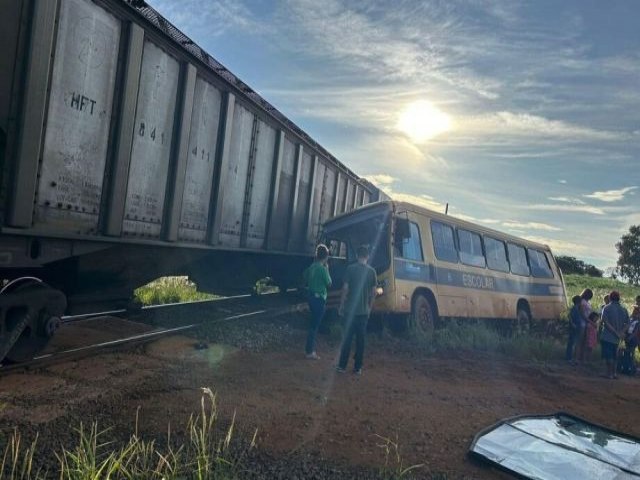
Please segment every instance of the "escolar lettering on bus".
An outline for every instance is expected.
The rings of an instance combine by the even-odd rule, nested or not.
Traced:
[[[467,287],[483,289],[495,290],[495,283],[493,277],[488,277],[475,275],[464,273],[462,276],[463,286]]]

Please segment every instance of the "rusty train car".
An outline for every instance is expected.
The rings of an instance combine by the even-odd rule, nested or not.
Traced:
[[[5,283],[0,294],[0,359],[21,360],[31,355],[54,333],[61,315],[125,306],[135,288],[163,275],[188,275],[205,291],[227,293],[247,290],[266,275],[283,287],[292,285],[312,254],[322,221],[378,199],[382,193],[347,167],[142,0],[12,0],[6,4],[0,22],[0,160],[0,278]]]

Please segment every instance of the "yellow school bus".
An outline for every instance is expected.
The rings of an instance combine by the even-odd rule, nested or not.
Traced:
[[[374,308],[374,313],[405,315],[386,315],[398,322],[403,318],[412,318],[414,326],[428,332],[443,318],[505,319],[520,328],[528,328],[532,319],[556,319],[567,306],[566,292],[562,275],[548,246],[510,235],[404,202],[384,201],[367,205],[333,218],[324,224],[321,237],[331,250],[330,269],[336,287],[340,287],[342,274],[347,265],[355,260],[355,252],[358,246],[364,244],[370,247],[369,264],[377,270],[380,289]],[[328,303],[330,308],[335,298],[334,294]]]

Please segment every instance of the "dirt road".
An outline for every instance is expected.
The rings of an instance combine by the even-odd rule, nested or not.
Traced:
[[[628,420],[640,400],[639,379],[626,377],[613,382],[599,377],[597,370],[577,370],[560,362],[552,365],[522,364],[503,357],[464,352],[427,356],[397,340],[370,339],[362,377],[333,371],[336,344],[320,338],[321,361],[305,360],[301,354],[305,332],[274,321],[269,328],[280,332],[280,341],[271,348],[262,344],[259,348],[212,345],[206,350],[194,350],[193,339],[182,337],[167,338],[129,353],[112,353],[57,365],[37,371],[10,375],[0,379],[0,427],[5,434],[15,426],[28,436],[39,430],[42,444],[54,447],[76,439],[70,427],[96,419],[101,427],[114,426],[114,434],[128,435],[132,430],[139,407],[138,423],[141,434],[164,437],[169,421],[174,429],[185,425],[189,414],[199,409],[200,387],[209,387],[217,392],[223,418],[229,421],[235,411],[238,428],[249,436],[257,427],[259,451],[274,459],[310,455],[314,462],[365,468],[367,472],[376,472],[384,461],[381,436],[398,442],[403,465],[424,464],[415,478],[500,478],[504,476],[468,460],[465,453],[475,432],[505,417],[521,414],[565,411],[631,434],[640,435],[640,426]],[[259,338],[259,323],[249,329]]]

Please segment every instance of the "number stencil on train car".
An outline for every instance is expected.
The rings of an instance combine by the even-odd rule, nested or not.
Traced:
[[[223,176],[221,180],[225,182],[225,195],[222,200],[223,204],[222,217],[219,240],[222,245],[233,247],[239,247],[242,227],[242,222],[245,203],[245,197],[252,143],[255,115],[238,103],[235,106],[229,152],[229,161],[227,171],[222,173]]]
[[[293,216],[292,225],[290,229],[290,239],[291,245],[294,250],[304,250],[306,246],[306,238],[305,240],[306,230],[305,219],[308,213],[309,205],[309,199],[312,168],[312,158],[310,154],[303,151],[300,168],[300,175],[298,185],[298,197]]]
[[[314,180],[313,191],[311,198],[310,221],[310,227],[308,232],[307,247],[309,249],[313,248],[317,241],[320,228],[320,222],[321,206],[323,198],[327,167],[324,162],[318,161],[316,167],[315,182]]]
[[[35,224],[51,224],[54,228],[89,233],[97,229],[112,113],[121,25],[115,17],[89,0],[66,0],[61,6],[44,145],[38,190]]]
[[[269,202],[269,198],[271,182],[267,180],[271,178],[275,154],[276,130],[259,120],[258,125],[258,138],[256,143],[255,164],[252,176],[252,183],[250,195],[249,218],[249,223],[247,229],[247,247],[258,249],[263,247],[264,243]]]
[[[280,170],[280,175],[276,208],[272,214],[273,222],[270,232],[270,247],[274,249],[283,251],[287,249],[287,243],[288,233],[290,226],[289,224],[295,186],[295,163],[296,147],[293,142],[285,137],[284,143],[282,160]]]
[[[125,207],[125,219],[123,223],[123,231],[128,234],[158,237],[161,231],[163,212],[171,150],[180,66],[178,61],[152,42],[145,40],[142,63],[140,87],[138,95],[134,136]]]
[[[196,80],[189,144],[189,151],[178,238],[182,240],[203,242],[206,236],[216,154],[221,104],[221,92],[199,76]]]

